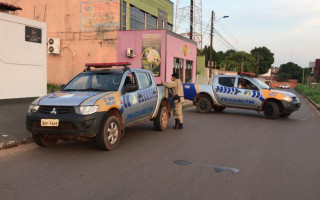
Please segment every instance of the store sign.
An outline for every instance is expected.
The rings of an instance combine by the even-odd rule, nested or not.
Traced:
[[[42,31],[41,29],[27,26],[25,28],[25,41],[30,42],[38,43],[42,43]]]

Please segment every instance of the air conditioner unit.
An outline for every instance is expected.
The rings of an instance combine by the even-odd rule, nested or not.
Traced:
[[[127,48],[127,57],[131,57],[131,58],[135,57],[135,54],[132,48]]]
[[[60,39],[58,38],[48,38],[48,53],[51,54],[58,54],[62,53],[60,51]]]

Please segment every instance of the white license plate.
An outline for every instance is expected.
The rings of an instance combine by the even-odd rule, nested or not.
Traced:
[[[59,126],[59,119],[41,119],[41,126],[51,126],[55,127]]]

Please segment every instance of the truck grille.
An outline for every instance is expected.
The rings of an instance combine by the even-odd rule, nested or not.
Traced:
[[[74,107],[70,106],[40,106],[39,110],[38,111],[39,113],[46,114],[66,114],[75,113],[75,111]]]

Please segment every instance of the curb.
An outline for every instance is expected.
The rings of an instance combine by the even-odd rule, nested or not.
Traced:
[[[319,112],[320,110],[320,106],[315,102],[307,96],[299,92],[300,91],[294,90],[296,91],[303,96],[314,106],[315,106],[315,107]]]
[[[320,111],[320,106],[315,102],[307,96],[306,96],[302,94],[300,95],[302,95],[314,106],[315,106],[318,111]]]
[[[182,108],[185,109],[191,107],[193,107],[193,103],[187,103],[189,104],[184,104]]]
[[[26,139],[22,139],[17,141],[9,141],[4,143],[0,143],[0,150],[8,149],[11,148],[19,146],[17,145],[26,144],[32,143],[34,142],[32,138],[24,138]]]

